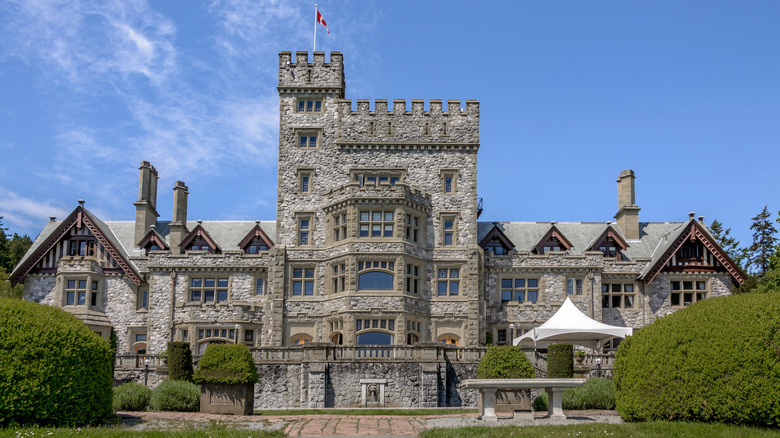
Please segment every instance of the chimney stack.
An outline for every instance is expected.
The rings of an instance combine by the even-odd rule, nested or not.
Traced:
[[[156,222],[159,215],[156,210],[158,171],[147,161],[142,161],[140,166],[139,189],[138,201],[134,203],[136,208],[135,229],[135,234],[134,236],[136,245],[143,239],[151,228]]]
[[[635,202],[635,177],[634,173],[630,168],[621,172],[617,179],[618,187],[618,192],[619,210],[615,216],[617,223],[627,240],[639,240],[640,234],[638,215],[640,209]]]
[[[172,254],[181,254],[180,244],[189,232],[187,228],[187,212],[188,188],[185,183],[181,181],[177,181],[174,186],[173,211],[173,216],[172,221],[169,225],[170,232],[169,237],[169,242]]]

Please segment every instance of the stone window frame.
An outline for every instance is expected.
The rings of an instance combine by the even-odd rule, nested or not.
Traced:
[[[313,193],[313,186],[314,180],[315,168],[309,167],[302,167],[296,169],[296,175],[298,187],[298,194],[309,194]]]
[[[375,240],[382,239],[393,239],[396,234],[396,220],[398,213],[397,209],[393,206],[373,205],[358,207],[358,238]],[[379,235],[374,235],[374,229],[378,226]],[[387,236],[389,226],[390,235]],[[364,226],[366,235],[363,235],[364,231]],[[388,218],[388,213],[392,216]],[[377,212],[379,215],[377,219]]]
[[[303,265],[293,265],[289,266],[289,298],[312,298],[316,296],[317,269],[315,265],[311,264],[305,264]],[[300,293],[296,294],[295,291],[297,285],[300,285]],[[306,293],[309,283],[311,286],[311,293]],[[312,276],[308,276],[310,272]]]
[[[462,279],[462,266],[460,265],[442,264],[444,265],[437,265],[435,271],[436,274],[435,279],[435,297],[462,297],[463,295],[461,287]],[[453,286],[455,290],[453,294]]]
[[[394,186],[399,183],[404,183],[407,175],[407,168],[386,167],[388,168],[356,168],[350,169],[350,181],[352,181],[360,187]]]
[[[300,150],[311,150],[320,148],[322,144],[322,128],[316,128],[313,127],[309,128],[293,128],[294,134],[295,147]],[[312,142],[312,138],[315,140]],[[313,142],[314,146],[311,146]]]
[[[65,273],[61,278],[61,307],[74,309],[79,308],[85,308],[89,310],[103,311],[105,307],[105,299],[104,295],[105,285],[105,276],[94,272],[81,272]],[[79,294],[84,293],[84,303],[79,304]],[[73,293],[73,303],[68,303],[69,294]],[[81,287],[81,282],[84,282],[84,288]]]
[[[294,107],[296,113],[322,113],[324,108],[324,99],[308,96],[302,96],[297,98]]]
[[[361,259],[356,262],[355,270],[357,279],[357,283],[356,290],[360,292],[371,291],[381,291],[379,292],[395,291],[397,287],[396,281],[395,260],[394,258],[390,259]],[[391,283],[392,287],[389,289],[360,289],[360,275],[378,271],[392,276]]]
[[[294,214],[296,226],[295,244],[298,246],[308,247],[313,245],[313,239],[315,228],[314,224],[315,214],[312,212],[299,212]]]
[[[541,300],[543,303],[543,282],[540,275],[532,274],[517,274],[503,276],[499,279],[498,284],[499,297],[502,305],[507,305],[510,303],[515,303],[519,305],[537,305]],[[536,301],[530,301],[530,295],[531,292],[536,292]],[[523,301],[517,300],[518,292],[522,292]],[[506,299],[506,291],[511,293],[510,299]],[[505,281],[511,281],[511,284],[508,288]],[[522,284],[517,282],[522,280]]]
[[[458,183],[459,169],[441,169],[439,174],[441,186],[440,187],[440,191],[442,194],[449,195],[456,194],[458,190]]]
[[[565,288],[565,292],[567,296],[582,296],[583,294],[585,283],[585,278],[581,276],[571,276],[566,278]]]
[[[424,279],[425,272],[422,268],[422,266],[414,263],[407,263],[405,271],[405,289],[408,294],[419,295],[425,289],[420,286],[424,284],[423,278]],[[422,276],[419,272],[422,271]]]
[[[407,241],[420,244],[424,237],[423,229],[424,231],[423,225],[424,223],[423,216],[405,211],[404,228],[405,226],[404,237]]]
[[[313,342],[313,338],[311,335],[307,334],[297,334],[290,337],[290,345],[293,346],[301,346],[307,343]]]
[[[149,308],[149,286],[147,283],[143,283],[137,287],[136,304],[136,311],[141,312],[148,312]]]
[[[196,276],[189,276],[188,281],[187,304],[199,304],[222,305],[230,303],[233,300],[230,292],[232,284],[231,276],[203,274]],[[211,300],[207,300],[206,295],[207,292],[212,292],[213,296]],[[213,286],[209,286],[207,280],[214,280]],[[198,292],[198,298],[193,300],[194,292]],[[224,299],[221,299],[221,292],[224,292]],[[197,280],[201,280],[198,285],[194,284]],[[224,279],[224,283],[220,282]]]
[[[601,302],[602,309],[610,308],[619,309],[636,309],[637,286],[635,282],[631,281],[611,280],[602,281],[601,288]],[[630,301],[631,305],[625,305]]]
[[[329,330],[328,339],[335,345],[343,345],[345,336],[344,327],[344,323],[343,319],[339,317],[340,318],[334,318],[328,319]]]
[[[331,293],[341,293],[346,291],[346,280],[347,276],[346,271],[346,262],[344,261],[339,262],[330,264],[331,288]]]
[[[669,278],[669,305],[673,308],[683,308],[689,305],[708,298],[711,294],[712,283],[709,278],[693,277],[692,278],[675,276]],[[687,294],[691,294],[690,301],[685,300]],[[675,300],[675,295],[679,304],[674,304]],[[689,282],[691,283],[690,288],[685,284]],[[679,284],[675,289],[675,283]]]
[[[442,212],[439,217],[440,237],[440,246],[457,246],[458,236],[459,214],[456,212]]]
[[[387,317],[377,318],[375,314],[368,316],[359,316],[355,317],[355,335],[371,332],[383,332],[395,336],[395,326],[396,318]],[[366,321],[368,321],[368,326],[366,325]]]
[[[148,338],[148,332],[147,327],[127,327],[127,340],[126,344],[128,353],[143,354],[151,354],[148,348],[149,343]],[[146,337],[142,340],[139,340],[138,335]],[[145,350],[142,352],[139,350]]]
[[[254,296],[265,296],[269,294],[268,289],[268,284],[267,275],[256,275],[254,278]]]
[[[442,343],[446,345],[450,345],[459,346],[460,340],[460,336],[452,333],[447,333],[437,336],[437,343]]]
[[[347,210],[341,210],[330,215],[330,230],[332,242],[339,242],[348,239],[348,232],[349,214]]]
[[[496,332],[496,345],[507,345],[508,333],[508,329],[497,329]],[[502,333],[503,335],[503,341],[502,338]]]
[[[423,321],[416,319],[407,319],[406,324],[407,340],[407,345],[413,345],[415,342],[411,342],[410,335],[416,337],[416,342],[422,342],[423,340],[422,330],[423,326]]]

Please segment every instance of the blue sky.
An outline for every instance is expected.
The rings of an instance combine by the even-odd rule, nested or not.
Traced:
[[[481,111],[478,191],[486,206],[481,221],[608,221],[617,211],[616,176],[627,167],[636,171],[640,221],[684,221],[689,211],[722,221],[744,245],[751,240],[750,221],[767,203],[775,219],[780,203],[776,179],[780,141],[780,2],[692,1],[617,2],[319,1],[319,7],[332,33],[318,32],[317,50],[343,52],[348,99],[478,99]],[[190,187],[189,218],[195,220],[275,220],[278,125],[277,64],[279,51],[312,50],[314,3],[252,0],[198,2],[121,0],[86,1],[3,0],[0,4],[0,212],[11,231],[36,236],[51,216],[63,218],[84,198],[87,207],[104,220],[133,220],[139,162],[150,160],[160,172],[158,210],[163,220],[171,219],[173,182],[183,179]]]

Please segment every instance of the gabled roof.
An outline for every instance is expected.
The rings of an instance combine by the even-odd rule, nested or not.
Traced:
[[[508,250],[515,248],[514,243],[503,233],[502,228],[499,223],[495,222],[492,227],[479,242],[479,246],[484,249],[487,243],[495,239],[500,241],[504,247]]]
[[[155,228],[152,228],[147,234],[137,245],[138,248],[145,248],[148,244],[153,242],[155,244],[160,248],[166,250],[170,249],[169,246],[163,237],[157,232]]]
[[[542,254],[544,244],[548,242],[553,237],[560,241],[563,245],[567,251],[568,250],[572,249],[573,245],[553,223],[550,228],[545,234],[536,244],[534,249],[537,253]]]
[[[203,223],[199,223],[188,235],[181,243],[180,246],[181,249],[185,249],[192,241],[199,237],[205,240],[209,245],[215,252],[221,252],[222,249],[205,229],[202,224]]]
[[[250,242],[256,238],[263,240],[269,248],[273,247],[274,245],[273,241],[270,239],[260,226],[260,221],[256,221],[256,225],[250,231],[239,243],[238,246],[240,249],[244,250]]]
[[[746,276],[739,266],[735,263],[717,243],[715,239],[709,232],[705,226],[691,218],[686,223],[666,235],[660,240],[653,254],[651,262],[645,265],[638,278],[650,283],[663,268],[686,240],[699,240],[705,247],[732,276],[740,284],[744,284]]]
[[[599,245],[609,237],[612,237],[615,242],[620,246],[621,250],[626,250],[629,246],[627,242],[623,238],[620,234],[612,225],[613,224],[608,224],[605,229],[603,233],[592,241],[593,243],[586,248],[585,251],[597,250]]]
[[[16,284],[36,266],[57,243],[75,226],[86,226],[122,270],[136,285],[140,285],[143,279],[138,269],[130,260],[126,251],[109,227],[80,204],[66,219],[58,224],[54,222],[50,222],[25,255],[14,270],[9,278],[12,284]]]

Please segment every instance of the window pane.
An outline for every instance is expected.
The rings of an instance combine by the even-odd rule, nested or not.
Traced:
[[[680,293],[674,293],[672,294],[671,295],[671,304],[674,306],[679,306],[680,304]]]
[[[222,278],[218,279],[218,287],[228,287],[228,279],[226,278]]]
[[[299,100],[298,105],[298,111],[300,112],[304,112],[305,105],[305,101],[303,100]]]
[[[227,291],[225,290],[222,290],[218,291],[217,301],[219,302],[223,302],[227,301]]]
[[[528,282],[528,287],[538,287],[538,279],[528,279],[527,284]]]
[[[199,290],[191,290],[191,295],[190,299],[193,301],[200,301],[201,299],[201,291]]]
[[[515,279],[515,288],[520,288],[525,287],[525,279]]]
[[[445,282],[439,282],[438,285],[438,295],[442,296],[447,294],[447,283]]]
[[[450,278],[458,278],[459,276],[459,270],[457,269],[451,269],[450,272]]]
[[[444,245],[452,245],[453,243],[453,237],[452,233],[445,233],[444,238]]]
[[[502,293],[502,302],[511,301],[512,297],[512,291],[510,290],[503,290]]]
[[[86,297],[86,293],[84,292],[78,292],[78,300],[77,304],[80,305],[84,305],[85,303]]]
[[[380,237],[381,235],[381,225],[375,224],[376,225],[372,225],[372,237]]]
[[[262,295],[264,292],[264,280],[263,278],[260,278],[256,279],[256,294],[258,295]]]
[[[458,295],[459,293],[459,281],[451,281],[450,284],[450,295]]]
[[[692,290],[693,288],[693,282],[691,281],[684,281],[683,284],[683,289],[686,290]]]
[[[370,213],[368,212],[361,212],[360,215],[360,220],[363,221],[368,221],[370,217]]]
[[[300,281],[296,281],[294,282],[293,283],[293,295],[301,295],[302,293],[302,282]]]
[[[502,288],[511,288],[512,286],[512,280],[510,279],[503,279],[502,282]]]
[[[634,291],[634,285],[632,284],[626,284],[624,287],[624,292],[629,293],[633,293]]]
[[[305,295],[313,295],[314,288],[314,284],[312,281],[308,281],[306,282],[305,283]]]
[[[627,308],[633,308],[634,298],[634,296],[632,295],[625,295],[624,300],[624,307]]]
[[[371,271],[363,273],[358,276],[358,290],[390,290],[394,289],[393,285],[394,277],[392,274],[384,272]]]
[[[78,288],[81,289],[86,289],[87,280],[79,280],[78,283]]]
[[[75,301],[75,292],[67,292],[67,305],[74,305]]]
[[[204,301],[208,302],[210,301],[214,301],[214,290],[205,290],[204,293]]]
[[[312,148],[316,147],[317,145],[317,137],[315,136],[310,136],[309,139],[309,147]]]
[[[385,225],[384,228],[384,237],[392,237],[393,235],[393,225]]]
[[[76,287],[76,281],[74,280],[68,280],[67,284],[67,288],[70,289],[75,289]]]
[[[368,237],[369,235],[369,226],[366,224],[361,224],[360,227],[360,236],[363,237]]]
[[[304,270],[304,274],[305,278],[314,278],[314,269],[312,268],[308,268]]]
[[[680,282],[678,281],[672,281],[670,285],[670,289],[673,290],[680,290]]]
[[[306,101],[306,111],[308,112],[312,112],[313,108],[313,101],[309,100],[310,101]]]
[[[622,290],[622,285],[620,284],[612,284],[612,292],[621,292]]]
[[[301,136],[300,138],[299,147],[306,147],[307,145],[307,137],[305,136]]]
[[[532,303],[536,303],[538,299],[538,291],[536,290],[529,290],[528,293],[528,300],[532,302]]]
[[[517,291],[515,297],[516,301],[520,302],[524,302],[525,300],[525,291]]]
[[[321,108],[322,102],[318,100],[319,101],[315,101],[315,112],[321,112]]]
[[[393,345],[393,336],[389,334],[380,332],[369,332],[358,335],[357,345]]]
[[[97,290],[98,288],[98,281],[92,281],[92,290]]]
[[[615,308],[620,308],[621,306],[621,295],[614,295],[616,296],[612,296],[612,302],[611,300],[612,306],[610,307]]]
[[[206,279],[205,280],[205,287],[214,287],[216,283],[216,280],[212,278],[208,278]]]
[[[394,212],[390,211],[388,211],[384,213],[384,220],[387,221],[391,221],[393,220]]]
[[[704,281],[697,281],[696,284],[696,289],[699,290],[705,290],[706,288],[706,282]]]
[[[357,321],[356,319],[356,331],[358,331],[362,330],[362,320],[358,319]]]
[[[453,229],[454,221],[452,220],[445,220],[444,223],[444,229],[449,230]]]

